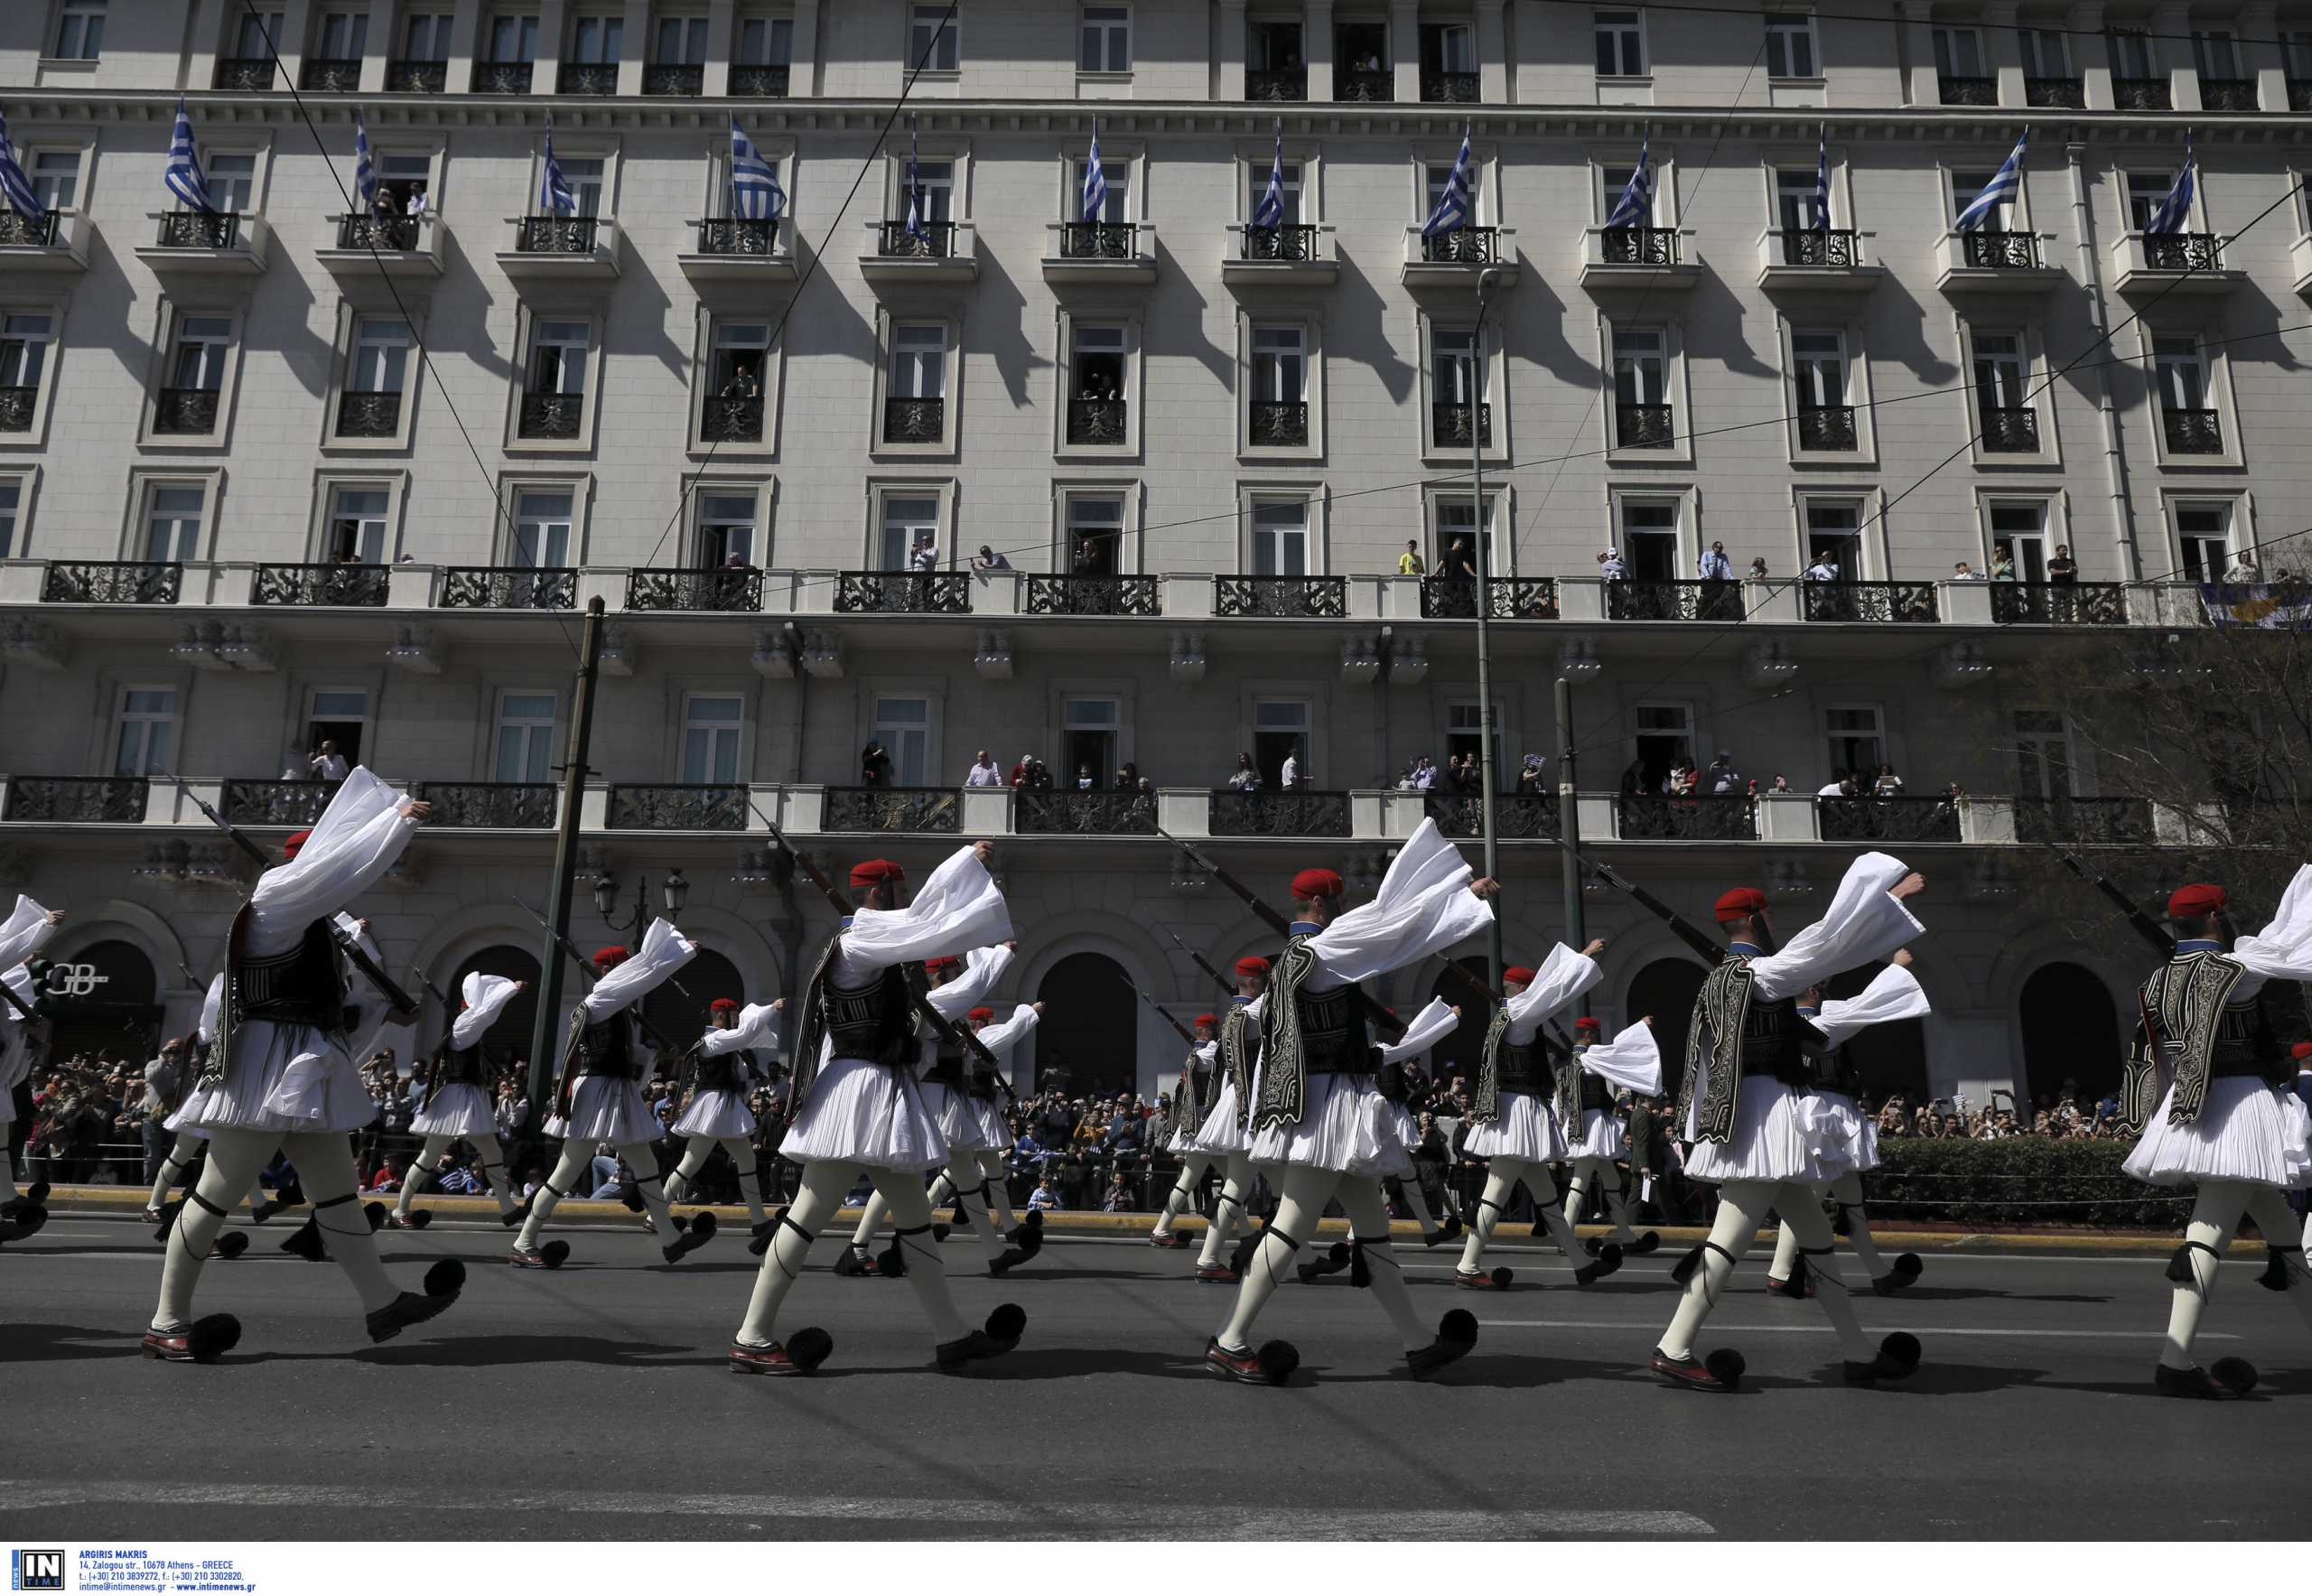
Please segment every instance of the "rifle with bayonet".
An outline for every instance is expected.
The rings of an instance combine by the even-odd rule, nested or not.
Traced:
[[[2118,908],[2132,929],[2165,959],[2174,957],[2176,942],[2120,888],[2106,876],[2091,872],[2080,859],[2052,841],[2046,845],[2070,871],[2097,890]]]
[[[1663,920],[1672,932],[1705,961],[1714,965],[1724,962],[1726,948],[1692,925],[1659,899],[1629,881],[1603,862],[1592,862],[1592,873],[1599,879],[1625,892],[1639,904]]]
[[[592,965],[565,936],[555,932],[545,916],[517,894],[513,900],[553,937],[562,954],[573,964],[589,988],[599,980]],[[672,1057],[678,1065],[686,1052],[648,1019],[639,1000],[626,1007],[654,1048],[663,1055]],[[557,1101],[562,1112],[566,1115],[573,1100],[573,1082],[565,1073],[557,1088]],[[558,1059],[554,1067],[559,1071],[561,1065]]]
[[[1188,1046],[1189,1052],[1174,1094],[1173,1119],[1176,1125],[1185,1124],[1192,1132],[1199,1122],[1187,1117],[1201,1109],[1201,1099],[1195,1087],[1194,1072],[1198,1057],[1198,1050],[1202,1045],[1175,1016],[1157,1003],[1133,983],[1126,979],[1125,984],[1141,1002],[1162,1018]]]
[[[1238,988],[1201,955],[1160,922],[1154,922],[1168,938],[1220,986],[1224,993],[1233,999],[1238,995]]]

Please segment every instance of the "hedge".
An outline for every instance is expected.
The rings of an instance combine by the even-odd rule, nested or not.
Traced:
[[[1873,1215],[1889,1221],[1947,1223],[1980,1228],[2073,1227],[2179,1231],[2193,1196],[2193,1188],[2151,1187],[2123,1173],[2121,1164],[2134,1145],[2132,1141],[2051,1140],[2025,1136],[1990,1142],[1959,1139],[1885,1138],[1878,1143],[1884,1166],[1864,1178],[1868,1204]]]

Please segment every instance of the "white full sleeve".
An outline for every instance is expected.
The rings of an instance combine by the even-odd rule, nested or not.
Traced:
[[[1793,997],[1843,971],[1888,957],[1925,929],[1888,891],[1908,873],[1908,867],[1888,854],[1873,852],[1856,859],[1847,871],[1823,919],[1798,932],[1780,951],[1753,958],[1754,994],[1772,1001]]]
[[[205,1046],[214,1042],[221,1010],[225,980],[225,975],[221,973],[212,978],[205,994],[197,1030],[198,1040]]]
[[[859,910],[840,938],[835,974],[844,985],[855,985],[890,966],[941,956],[959,947],[979,947],[1009,940],[1013,933],[1003,897],[973,848],[961,848],[932,873],[908,908],[890,910]]]
[[[1407,1027],[1404,1036],[1398,1042],[1381,1048],[1380,1056],[1384,1063],[1394,1063],[1425,1053],[1458,1028],[1459,1014],[1441,998],[1432,998]]]
[[[1554,946],[1531,984],[1523,992],[1508,995],[1506,1005],[1513,1026],[1534,1027],[1601,982],[1604,971],[1596,960],[1562,944]]]
[[[510,978],[471,972],[463,980],[461,992],[466,1005],[454,1019],[451,1033],[451,1047],[461,1050],[475,1047],[519,990],[519,984]]]
[[[2265,980],[2312,981],[2312,864],[2301,865],[2287,888],[2272,921],[2261,932],[2238,938],[2232,955],[2247,968],[2249,976],[2234,986],[2230,1001],[2238,1002],[2253,994]]]
[[[363,769],[356,770],[340,789],[296,858],[266,871],[250,899],[249,952],[263,955],[287,951],[312,920],[330,915],[355,899],[387,873],[406,847],[417,822],[398,813],[403,795]]]
[[[749,1004],[742,1007],[738,1023],[731,1029],[711,1028],[698,1044],[702,1056],[717,1057],[735,1051],[755,1050],[776,1050],[778,1044],[778,1012],[768,1004]]]
[[[1874,977],[1862,992],[1851,999],[1825,1001],[1813,1024],[1832,1047],[1840,1046],[1870,1025],[1925,1016],[1932,1011],[1926,994],[1907,968],[1891,964]]]
[[[1625,1028],[1608,1042],[1595,1043],[1581,1050],[1578,1058],[1582,1069],[1615,1086],[1649,1096],[1659,1094],[1662,1085],[1662,1063],[1658,1044],[1651,1026],[1641,1020]]]
[[[1426,820],[1393,863],[1374,901],[1335,919],[1305,944],[1318,962],[1308,984],[1316,990],[1365,981],[1441,953],[1477,934],[1493,920],[1493,905],[1468,891],[1472,870],[1438,834],[1433,821]]]
[[[670,921],[654,919],[639,949],[595,985],[581,1001],[591,1022],[599,1023],[644,997],[696,956],[697,946],[682,936]]]
[[[965,957],[963,974],[928,992],[928,1003],[935,1012],[951,1022],[963,1020],[972,1007],[978,1005],[1010,964],[1013,957],[1012,949],[1002,944],[973,949]]]
[[[1011,1016],[984,1027],[978,1033],[981,1043],[1000,1059],[1004,1059],[1007,1050],[1035,1028],[1041,1016],[1031,1004],[1022,1003],[1016,1006]]]
[[[0,923],[0,969],[8,969],[30,958],[47,943],[58,928],[48,922],[49,910],[26,895],[19,895],[14,909],[5,923]]]

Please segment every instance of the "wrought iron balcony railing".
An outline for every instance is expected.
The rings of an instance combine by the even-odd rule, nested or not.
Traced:
[[[181,564],[156,562],[51,562],[44,570],[41,597],[43,602],[142,605],[175,604],[179,600],[183,568]]]
[[[1681,252],[1679,235],[1675,229],[1654,228],[1620,228],[1605,229],[1599,236],[1601,257],[1606,264],[1623,265],[1669,266],[1679,264]]]
[[[749,791],[744,786],[723,784],[682,784],[620,785],[611,787],[606,796],[606,827],[613,830],[743,831],[749,827]]]
[[[577,572],[568,569],[513,566],[509,567],[452,567],[444,570],[439,602],[443,608],[508,610],[512,609],[574,610]]]
[[[1746,618],[1745,598],[1739,582],[1661,579],[1619,579],[1606,583],[1607,618],[1613,621],[1739,621]]]
[[[1999,270],[2033,270],[2041,266],[2038,237],[2036,233],[2002,230],[1978,230],[1962,233],[1964,263],[1968,267]]]
[[[2018,797],[2012,799],[2018,841],[2028,845],[2064,842],[2094,845],[2144,845],[2155,840],[2149,806],[2142,800],[2130,798]]]
[[[14,778],[9,784],[5,813],[0,818],[10,822],[82,824],[137,824],[144,819],[148,782],[144,777]]]
[[[778,219],[712,218],[699,221],[698,253],[704,255],[770,257],[778,253]]]
[[[257,92],[268,89],[275,86],[274,61],[271,56],[219,58],[216,64],[212,88],[220,91],[243,92]]]
[[[1152,576],[1032,574],[1027,578],[1026,612],[1031,615],[1073,615],[1154,617],[1162,614],[1159,579]]]
[[[683,97],[695,98],[703,95],[704,78],[704,64],[671,63],[651,63],[644,66],[641,92],[647,96]]]
[[[1956,843],[1962,840],[1960,812],[1954,800],[1937,797],[1856,798],[1824,797],[1817,799],[1818,835],[1825,842],[1863,841],[1894,843]]]
[[[1515,840],[1555,839],[1560,835],[1556,794],[1497,794],[1494,799],[1496,837]],[[1424,797],[1426,817],[1435,821],[1441,835],[1451,837],[1478,837],[1482,835],[1482,798],[1476,794],[1431,792]]]
[[[2037,453],[2041,448],[2035,408],[2026,407],[1986,407],[1980,410],[1981,446],[1986,453]]]
[[[1243,258],[1249,261],[1314,262],[1319,258],[1319,230],[1314,224],[1286,224],[1276,226],[1247,225],[1243,231]]]
[[[2130,620],[2125,585],[2115,583],[1995,582],[1990,584],[1991,617],[1996,624],[2125,625]]]
[[[57,210],[50,209],[27,215],[12,210],[0,210],[0,246],[48,247],[56,245],[61,218]]]
[[[1938,79],[1939,101],[1943,106],[1990,107],[1998,105],[1998,83],[1996,77],[1939,76]]]
[[[471,90],[475,93],[510,95],[528,95],[532,90],[533,63],[527,61],[478,61],[473,64]]]
[[[30,431],[37,406],[38,387],[11,385],[0,387],[0,433]]]
[[[741,64],[731,67],[728,91],[732,98],[786,98],[789,95],[790,68],[788,64]]]
[[[1214,836],[1297,836],[1345,837],[1350,835],[1350,799],[1347,792],[1291,789],[1243,791],[1225,788],[1211,792],[1208,802],[1208,831]]]
[[[1474,442],[1480,446],[1490,447],[1493,442],[1489,403],[1481,403],[1474,406],[1468,404],[1440,404],[1431,406],[1431,432],[1434,447],[1469,448]],[[1476,435],[1474,441],[1471,435],[1473,412]]]
[[[1797,434],[1800,449],[1809,451],[1841,452],[1856,450],[1858,443],[1855,406],[1800,406],[1796,415]]]
[[[471,828],[543,829],[555,825],[558,789],[552,783],[454,782],[419,782],[414,795],[433,806],[428,826]]]
[[[271,826],[308,826],[317,823],[340,783],[316,779],[233,779],[224,781],[219,807],[223,818],[230,824]]]
[[[555,213],[517,219],[516,251],[526,254],[584,256],[592,254],[599,239],[600,217]]]
[[[905,572],[860,571],[840,573],[834,607],[841,613],[969,614],[970,611],[970,574],[965,572],[909,573]]]
[[[1128,402],[1115,398],[1078,398],[1068,401],[1067,417],[1067,440],[1070,444],[1091,445],[1120,445],[1128,439]]]
[[[960,830],[962,804],[958,790],[946,788],[884,788],[830,787],[825,789],[822,826],[824,831],[908,834],[955,834]]]
[[[1273,102],[1299,102],[1307,100],[1307,79],[1305,68],[1281,70],[1252,71],[1246,72],[1246,98],[1251,101]]]
[[[701,422],[701,436],[709,443],[760,441],[764,434],[765,405],[760,396],[709,396],[704,400]]]
[[[2161,417],[2166,447],[2169,453],[2182,454],[2221,454],[2224,448],[2219,413],[2214,408],[2184,408],[2161,405]]]
[[[2312,80],[2290,77],[2287,83],[2289,107],[2291,112],[2301,113],[2312,111]]]
[[[1156,796],[1132,791],[1022,790],[1015,795],[1014,828],[1022,835],[1123,835],[1155,834],[1159,822]]]
[[[2035,107],[2084,109],[2084,81],[2075,78],[2056,77],[2026,77],[2025,81],[2026,105]]]
[[[2145,234],[2141,241],[2147,269],[2172,271],[2213,271],[2222,267],[2222,240],[2214,235],[2179,233],[2176,234]]]
[[[359,90],[363,61],[359,59],[309,58],[302,63],[300,71],[301,88],[303,91],[327,93],[353,93]]]
[[[1437,71],[1422,73],[1420,85],[1421,99],[1428,103],[1477,103],[1480,94],[1480,73],[1467,71]]]
[[[523,438],[555,441],[575,440],[581,435],[584,409],[583,394],[554,392],[526,392],[522,397],[517,423],[517,435]]]
[[[1618,449],[1671,449],[1676,443],[1673,407],[1666,404],[1638,405],[1617,403],[1614,408],[1614,446]]]
[[[1394,77],[1392,71],[1344,71],[1335,73],[1335,101],[1349,103],[1389,103],[1394,100]]]
[[[1487,584],[1490,593],[1489,620],[1547,621],[1560,618],[1554,578],[1490,578]],[[1421,612],[1424,619],[1476,619],[1477,610],[1477,583],[1469,578],[1433,574],[1423,578],[1421,586]]]
[[[256,567],[250,602],[254,605],[294,607],[347,607],[382,608],[387,602],[391,569],[384,565],[345,563],[341,564],[262,564]]]
[[[415,252],[420,247],[421,219],[414,216],[382,216],[356,213],[339,218],[338,248],[348,250],[373,249],[381,252]]]
[[[1866,582],[1811,582],[1801,583],[1802,611],[1807,621],[1933,623],[1938,620],[1937,590],[1933,583]]]
[[[1249,406],[1248,440],[1253,447],[1300,447],[1308,445],[1310,435],[1310,410],[1307,402],[1254,401]]]
[[[388,92],[440,94],[446,92],[447,76],[447,61],[401,60],[388,61],[386,75],[386,88]]]
[[[919,221],[912,233],[904,219],[881,222],[879,231],[878,252],[880,257],[898,258],[946,259],[954,257],[956,225],[953,221]]]
[[[2142,111],[2170,109],[2170,81],[2166,77],[2139,78],[2115,76],[2112,79],[2115,109]]]
[[[681,612],[760,611],[762,606],[763,574],[753,568],[676,569],[631,568],[629,573],[625,607],[629,611]]]
[[[564,62],[557,65],[556,89],[558,93],[570,96],[609,97],[617,95],[620,67],[618,62]]]
[[[208,434],[217,430],[221,394],[215,388],[163,388],[156,395],[152,430],[156,434]]]
[[[1316,619],[1345,619],[1347,614],[1346,577],[1299,575],[1254,576],[1219,576],[1215,583],[1214,613],[1217,617]]]
[[[404,396],[397,392],[348,391],[340,395],[336,428],[336,436],[360,438],[392,438],[398,433]]]
[[[1500,257],[1498,229],[1492,227],[1465,226],[1437,233],[1420,235],[1421,257],[1424,263],[1481,266],[1496,263]]]
[[[1784,265],[1804,266],[1853,267],[1860,263],[1860,250],[1856,232],[1845,229],[1785,229],[1780,235]]]
[[[1068,259],[1132,260],[1137,258],[1136,224],[1126,223],[1071,221],[1061,224],[1059,245],[1059,257]]]
[[[2256,79],[2226,79],[2204,76],[2199,79],[2203,109],[2220,112],[2253,112],[2261,109]]]
[[[938,443],[944,439],[945,403],[942,397],[891,397],[885,400],[882,439],[885,443]]]
[[[156,245],[165,248],[234,249],[244,247],[239,235],[241,217],[238,212],[211,213],[191,210],[183,210],[161,213]]]
[[[1748,796],[1671,798],[1664,796],[1633,795],[1618,798],[1618,837],[1622,840],[1756,840],[1757,827],[1754,803]]]

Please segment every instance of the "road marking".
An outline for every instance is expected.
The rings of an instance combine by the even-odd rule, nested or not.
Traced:
[[[1916,1327],[1894,1326],[1922,1337],[2041,1338],[2061,1339],[2097,1339],[2152,1340],[2161,1333],[2156,1330],[2136,1330],[1965,1328],[1923,1323]],[[1479,1319],[1478,1325],[1487,1328],[1539,1328],[1624,1331],[1634,1328],[1632,1321],[1544,1320],[1541,1321],[1507,1321]],[[1819,1324],[1732,1324],[1711,1321],[1712,1330],[1732,1334],[1782,1333],[1826,1335],[1832,1332]],[[2244,1339],[2235,1333],[2199,1332],[2197,1340],[2236,1340]],[[1874,1330],[1890,1330],[1890,1327],[1872,1325]]]
[[[210,1485],[179,1481],[95,1481],[75,1486],[45,1480],[0,1480],[0,1498],[8,1511],[46,1510],[99,1503],[309,1510],[320,1507],[632,1517],[645,1523],[669,1515],[772,1520],[832,1520],[854,1524],[864,1533],[897,1520],[942,1527],[1066,1526],[1096,1533],[1102,1539],[1178,1539],[1181,1520],[1176,1508],[1152,1511],[1141,1503],[1056,1504],[1048,1498],[1007,1502],[821,1495],[672,1494],[591,1491],[525,1492],[518,1488],[454,1496],[390,1485],[331,1486]],[[1708,1520],[1673,1510],[1512,1509],[1496,1513],[1462,1509],[1388,1509],[1356,1511],[1232,1509],[1201,1508],[1200,1532],[1235,1538],[1327,1540],[1526,1538],[1535,1536],[1707,1535],[1717,1533]]]

